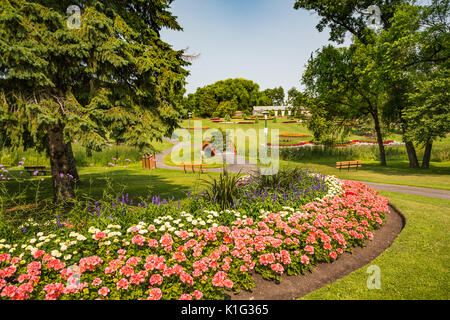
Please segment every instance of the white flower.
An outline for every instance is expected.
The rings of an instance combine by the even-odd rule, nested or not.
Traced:
[[[69,254],[64,256],[64,260],[69,260],[73,257],[71,256],[73,255]]]
[[[53,250],[52,252],[51,250],[51,255],[57,258],[58,258],[62,256],[61,252],[60,252],[57,250]]]

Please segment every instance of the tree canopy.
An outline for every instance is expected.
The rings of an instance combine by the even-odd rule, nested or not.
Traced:
[[[87,147],[98,149],[105,145],[106,139],[110,137],[141,148],[150,147],[152,141],[169,133],[177,126],[187,72],[184,68],[188,63],[182,59],[183,51],[175,51],[157,35],[160,27],[180,28],[167,10],[171,1],[54,1],[0,0],[0,114],[1,138],[4,144],[14,146],[37,147],[49,153],[56,198],[72,198],[73,155],[69,143],[75,138]],[[80,28],[68,28],[66,10],[69,5],[78,5],[82,10]]]
[[[330,39],[341,43],[347,31],[352,34],[352,44],[347,48],[325,47],[312,56],[303,78],[309,97],[312,102],[313,120],[320,124],[326,123],[332,118],[363,118],[368,114],[372,115],[380,149],[381,160],[383,164],[382,131],[394,127],[401,128],[411,167],[419,167],[415,146],[421,143],[426,145],[422,167],[427,168],[429,164],[432,142],[448,132],[448,118],[444,115],[450,113],[445,90],[439,94],[439,89],[447,83],[449,54],[449,0],[435,0],[425,5],[417,5],[412,1],[374,1],[380,8],[382,29],[375,32],[370,29],[364,21],[363,8],[372,4],[366,1],[350,1],[346,2],[326,1],[297,1],[295,7],[314,10],[322,19],[317,29],[323,30],[325,26],[330,27]],[[433,107],[423,109],[423,105],[432,103]]]
[[[283,105],[285,97],[284,90],[282,87],[260,91],[260,86],[255,82],[241,78],[233,79],[222,80],[210,85],[200,88],[193,94],[189,94],[184,100],[185,107],[190,111],[199,116],[209,117],[212,116],[222,117],[233,114],[238,110],[250,115],[254,106]]]

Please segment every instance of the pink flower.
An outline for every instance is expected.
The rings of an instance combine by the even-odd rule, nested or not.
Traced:
[[[98,286],[102,284],[102,280],[99,278],[97,278],[93,280],[92,283],[93,286]]]
[[[284,268],[281,264],[277,263],[271,265],[271,269],[275,272],[282,274],[284,272]]]
[[[164,247],[165,247],[166,251],[170,251],[173,243],[173,240],[170,234],[165,234],[161,237],[160,242]]]
[[[141,262],[141,258],[137,257],[132,257],[127,260],[126,264],[132,266],[136,266]]]
[[[97,232],[94,237],[94,239],[98,241],[105,238],[106,236],[107,235],[103,232]]]
[[[117,290],[122,289],[126,290],[127,288],[128,290],[129,284],[128,280],[124,279],[126,278],[122,278],[122,279],[118,281],[117,286]]]
[[[108,295],[110,291],[110,289],[104,286],[103,288],[102,286],[102,288],[98,290],[98,294],[104,296]]]
[[[300,257],[301,263],[304,264],[309,264],[310,260],[309,257],[308,257],[305,255],[304,255]]]
[[[229,289],[233,288],[233,284],[234,285],[232,281],[229,279],[225,279],[223,283],[225,287]]]
[[[196,289],[193,293],[193,296],[198,300],[199,300],[203,297],[203,293],[201,291],[197,290]]]
[[[182,272],[180,275],[180,279],[181,281],[190,285],[193,285],[194,281],[193,282],[193,277],[189,274],[185,272]]]
[[[304,249],[308,254],[313,255],[314,253],[314,247],[308,245],[308,247],[307,245]]]
[[[151,300],[160,300],[162,297],[162,291],[158,288],[154,288],[150,290],[149,297],[148,299]]]
[[[192,296],[189,294],[182,294],[180,298],[178,299],[181,300],[192,300]]]
[[[0,254],[0,262],[4,262],[12,260],[11,259],[11,255],[10,255],[6,253],[2,253],[4,254]]]
[[[335,251],[331,251],[329,254],[329,256],[333,259],[337,259],[337,253]]]
[[[212,280],[212,284],[217,287],[224,287],[224,282],[227,278],[227,274],[226,273],[222,271],[218,271],[213,277]]]
[[[137,235],[132,238],[132,243],[135,244],[140,245],[138,246],[143,246],[144,242],[145,242],[145,238],[141,235]]]
[[[148,246],[152,248],[157,248],[158,246],[158,241],[154,239],[149,239],[148,242]]]
[[[160,285],[161,285],[163,280],[163,276],[162,276],[159,274],[153,274],[150,279],[150,283],[153,287],[155,284]]]
[[[120,269],[120,274],[121,274],[128,277],[132,276],[134,274],[134,270],[133,267],[126,265],[124,266]]]

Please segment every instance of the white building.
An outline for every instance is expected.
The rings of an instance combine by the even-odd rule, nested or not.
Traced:
[[[254,107],[253,108],[253,116],[260,115],[265,111],[274,111],[276,117],[277,116],[290,116],[292,113],[292,106],[256,106]],[[302,107],[302,114],[307,116],[310,115],[310,114],[306,108]]]
[[[260,115],[265,111],[273,111],[275,112],[275,116],[279,116],[280,115],[284,117],[286,114],[290,116],[292,111],[291,112],[292,107],[290,106],[257,106],[253,107],[253,116]]]

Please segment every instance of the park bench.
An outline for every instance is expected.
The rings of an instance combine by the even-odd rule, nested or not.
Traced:
[[[205,171],[205,165],[201,164],[193,165],[195,164],[181,164],[180,167],[183,168],[184,172],[187,173],[189,171],[195,172],[196,170],[202,173]]]
[[[51,171],[50,169],[46,169],[46,166],[25,166],[24,169],[31,175],[33,175],[36,171],[38,172],[37,175],[46,175],[51,173]]]
[[[358,160],[359,161],[352,161],[336,162],[336,169],[337,167],[340,171],[343,169],[348,169],[349,172],[350,170],[350,168],[356,168],[357,171],[359,167],[362,167],[362,161]]]

